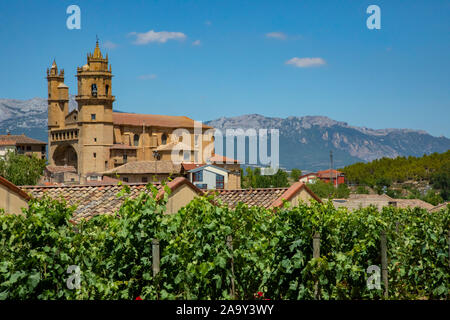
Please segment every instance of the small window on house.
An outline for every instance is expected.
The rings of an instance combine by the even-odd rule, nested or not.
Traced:
[[[46,147],[45,146],[41,146],[41,152],[44,153],[46,152]]]
[[[139,146],[139,136],[140,135],[136,134],[134,136],[134,146]]]
[[[216,174],[216,189],[224,189],[224,176]]]
[[[203,181],[203,172],[202,170],[200,171],[194,172],[193,175],[193,182],[199,182]]]
[[[142,177],[142,181],[143,183],[147,183],[148,182],[148,178],[146,177]]]
[[[167,135],[165,134],[163,134],[161,138],[162,144],[163,145],[165,145],[167,142]]]
[[[31,146],[27,146],[26,149],[27,151],[31,151]]]
[[[128,182],[129,181],[128,177],[125,177],[122,179],[124,182]]]
[[[96,84],[92,84],[91,87],[91,93],[93,97],[97,97],[97,88]]]
[[[91,120],[94,120],[92,121],[96,120],[96,114],[91,114]]]

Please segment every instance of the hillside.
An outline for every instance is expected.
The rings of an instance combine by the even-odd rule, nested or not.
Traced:
[[[382,129],[378,130],[362,127],[357,127],[322,116],[314,116],[279,118],[267,117],[256,114],[235,117],[225,117],[205,122],[216,128],[223,130],[235,128],[250,129],[280,129],[280,165],[288,169],[295,168],[312,171],[329,167],[329,151],[332,150],[334,155],[335,167],[342,167],[361,161],[365,162],[384,157],[393,158],[400,156],[420,156],[437,152],[441,153],[450,149],[450,139],[443,137],[435,137],[423,131],[404,129]],[[47,100],[42,98],[34,98],[29,100],[0,99],[0,134],[4,134],[8,131],[14,134],[24,134],[40,140],[47,141]],[[73,110],[77,106],[74,96],[70,96],[69,109]]]
[[[357,162],[365,162],[385,157],[392,158],[400,156],[419,156],[436,152],[444,152],[450,149],[450,139],[443,137],[434,137],[424,131],[405,129],[384,129],[376,130],[363,127],[352,126],[344,122],[339,122],[323,116],[314,116],[279,118],[271,118],[256,114],[227,118],[222,118],[206,122],[209,125],[222,130],[237,128],[247,129],[252,128],[257,129],[269,128],[280,129],[280,165],[287,168],[295,167],[305,170],[313,170],[329,168],[329,151],[333,150],[335,167],[342,167]]]

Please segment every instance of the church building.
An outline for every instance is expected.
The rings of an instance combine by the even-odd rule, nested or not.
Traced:
[[[78,108],[69,113],[69,88],[64,83],[64,70],[58,70],[55,60],[47,71],[48,89],[48,132],[49,164],[53,167],[74,167],[81,183],[88,181],[91,174],[103,174],[130,162],[140,161],[173,162],[176,154],[178,163],[205,163],[210,157],[214,157],[214,129],[185,116],[152,115],[115,112],[113,106],[115,99],[112,88],[112,73],[107,54],[104,58],[97,42],[94,52],[87,55],[87,64],[77,68],[78,90],[76,97]],[[156,168],[168,167],[163,165],[155,165]]]

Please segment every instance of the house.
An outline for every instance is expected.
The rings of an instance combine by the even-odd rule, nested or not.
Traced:
[[[228,182],[229,170],[210,164],[207,165],[199,166],[190,170],[187,172],[189,181],[201,189],[228,189]]]
[[[18,214],[22,213],[22,208],[28,208],[28,201],[30,200],[30,196],[25,192],[6,179],[0,176],[0,209],[4,210],[5,213],[12,214]]]
[[[46,159],[46,147],[47,143],[39,140],[33,139],[24,135],[12,135],[9,133],[6,135],[0,135],[0,157],[4,157],[9,151],[14,151],[20,154],[30,156],[34,155],[40,159]]]
[[[118,198],[117,194],[124,188],[115,182],[107,183],[100,182],[96,183],[92,182],[87,184],[81,185],[47,186],[25,186],[21,187],[22,191],[27,193],[36,198],[41,198],[45,196],[49,196],[53,199],[65,199],[69,205],[76,205],[77,207],[73,215],[73,221],[78,222],[82,219],[89,219],[95,215],[104,214],[117,214],[121,206],[126,198],[134,199],[142,192],[153,192],[146,188],[146,183],[131,183],[127,184],[131,192]],[[174,213],[189,203],[195,197],[204,193],[183,177],[179,177],[167,183],[171,191],[166,206],[166,214]],[[157,199],[163,199],[165,192],[164,187],[161,183],[157,182],[153,184],[158,190]]]
[[[332,182],[334,186],[335,185],[337,180],[337,185],[339,185],[345,183],[345,177],[344,173],[333,169],[333,170],[328,169],[328,170],[319,171],[315,173],[310,173],[303,175],[299,178],[299,181],[305,183],[314,183],[318,180],[320,180],[328,183]]]
[[[215,189],[221,188],[222,184],[224,189],[241,189],[241,175],[240,164],[238,160],[229,158],[221,155],[214,154],[207,159],[206,163],[182,163],[182,167],[186,173],[185,176],[192,182],[199,185],[205,189]],[[206,170],[205,177],[203,174],[203,170]],[[209,181],[209,183],[204,183],[204,181]],[[196,170],[199,168],[203,168],[204,169]],[[216,182],[212,181],[217,178]],[[195,177],[193,174],[195,171]],[[217,176],[213,176],[214,173]]]
[[[288,202],[294,207],[298,205],[300,201],[309,202],[307,201],[314,200],[322,204],[322,200],[315,195],[303,182],[297,182],[287,188],[267,188],[245,189],[226,190],[218,189],[209,191],[208,194],[213,194],[224,204],[231,208],[235,208],[240,203],[244,203],[251,207],[255,206],[270,209],[282,207],[284,201]]]
[[[328,170],[319,171],[315,174],[317,174],[317,178],[321,180],[322,181],[330,183],[331,181],[334,185],[338,184],[336,185],[344,184],[345,182],[345,177],[344,173],[333,169],[332,170],[328,169]],[[336,182],[337,179],[337,184]]]
[[[40,182],[45,183],[73,183],[71,184],[79,183],[79,177],[76,170],[74,166],[47,166],[44,170],[43,180]]]
[[[299,182],[305,183],[306,184],[311,183],[315,183],[317,181],[318,177],[316,173],[309,173],[304,175],[303,175],[299,178]]]

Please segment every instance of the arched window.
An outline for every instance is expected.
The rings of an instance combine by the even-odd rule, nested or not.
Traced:
[[[138,146],[139,144],[139,136],[140,135],[136,134],[134,136],[134,146]]]
[[[164,146],[167,142],[167,135],[164,133],[161,138],[162,143]]]
[[[93,97],[97,97],[97,88],[96,84],[92,84],[91,87],[91,92]]]

